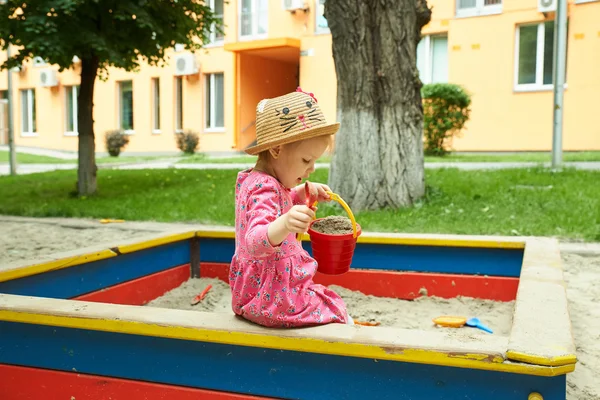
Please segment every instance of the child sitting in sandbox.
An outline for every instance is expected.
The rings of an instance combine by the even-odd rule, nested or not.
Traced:
[[[229,281],[232,293],[232,308],[235,313],[248,320],[264,326],[288,328],[333,323],[354,324],[347,312],[345,303],[338,294],[324,286],[312,282],[318,265],[295,238],[295,233],[305,233],[315,215],[313,210],[305,205],[304,190],[300,184],[315,170],[315,162],[331,144],[332,136],[339,130],[339,123],[327,123],[314,96],[299,89],[295,92],[275,98],[262,100],[257,107],[256,129],[257,145],[246,150],[248,154],[259,156],[255,167],[238,173],[235,196],[236,212],[236,246],[230,269]],[[323,184],[313,184],[318,192],[318,201],[328,201],[330,188]]]

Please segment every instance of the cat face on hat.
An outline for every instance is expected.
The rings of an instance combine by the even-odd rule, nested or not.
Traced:
[[[318,103],[312,94],[306,93],[299,90],[273,99],[265,99],[258,103],[256,113],[256,127],[257,145],[245,151],[250,154],[256,154],[274,146],[318,136],[336,133],[339,128],[339,123],[329,124],[327,123]]]

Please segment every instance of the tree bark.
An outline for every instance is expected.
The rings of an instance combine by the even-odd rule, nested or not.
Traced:
[[[81,81],[78,96],[78,172],[78,176],[77,189],[79,196],[86,196],[94,194],[97,188],[96,175],[97,177],[97,168],[95,160],[95,139],[93,123],[93,103],[94,89],[99,63],[98,56],[90,56],[82,59],[81,63]]]
[[[329,186],[348,202],[353,210],[378,209],[386,207],[396,208],[409,205],[424,195],[423,116],[420,90],[422,86],[416,65],[416,48],[419,41],[421,28],[430,20],[431,13],[424,0],[326,0],[325,13],[332,36],[334,61],[338,80],[337,91],[338,120],[342,125],[336,137],[334,153],[329,176]]]

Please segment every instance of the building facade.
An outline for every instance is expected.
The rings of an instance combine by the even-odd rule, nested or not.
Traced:
[[[200,151],[221,152],[243,150],[255,141],[255,108],[260,99],[281,95],[300,86],[306,91],[314,92],[327,118],[333,120],[336,115],[336,76],[331,48],[331,38],[323,12],[325,0],[208,0],[215,13],[223,17],[225,35],[214,32],[204,50],[192,54],[178,47],[169,52],[169,64],[164,68],[144,65],[135,74],[112,68],[107,81],[96,81],[94,114],[97,150],[104,151],[104,132],[122,128],[131,137],[126,152],[176,152],[174,132],[191,129],[200,135]],[[552,65],[554,34],[554,11],[540,11],[540,4],[557,0],[428,0],[433,9],[432,21],[423,29],[423,37],[417,49],[417,65],[423,83],[448,82],[463,85],[473,97],[471,118],[462,136],[454,140],[453,149],[460,151],[542,151],[551,149],[553,116]],[[80,70],[77,62],[71,70],[58,73],[56,67],[35,59],[13,74],[13,87],[15,140],[17,145],[75,151],[77,147],[77,96]],[[568,0],[567,88],[565,92],[563,144],[565,150],[600,150],[600,127],[594,114],[600,103],[597,96],[600,91],[600,0]],[[0,98],[7,98],[7,70],[0,73]],[[0,145],[7,139],[0,137]]]

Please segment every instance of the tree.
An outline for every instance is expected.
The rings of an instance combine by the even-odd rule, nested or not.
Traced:
[[[337,91],[338,120],[341,124],[340,132],[336,135],[335,148],[330,171],[329,185],[356,210],[406,206],[423,196],[425,190],[423,150],[423,114],[420,90],[422,85],[416,65],[416,48],[421,36],[421,28],[429,22],[432,13],[424,0],[327,0],[325,4],[325,14],[332,36],[333,56],[338,80]]]
[[[138,69],[141,61],[153,65],[165,65],[165,50],[179,43],[193,51],[201,48],[208,39],[211,26],[222,23],[215,19],[209,7],[196,0],[39,0],[28,2],[20,0],[7,0],[5,5],[0,5],[0,49],[6,49],[10,42],[20,48],[19,53],[3,64],[2,69],[20,65],[26,60],[36,56],[43,58],[46,62],[58,65],[61,71],[72,67],[74,55],[81,59],[81,79],[78,100],[78,129],[79,133],[77,190],[80,195],[90,195],[96,192],[95,138],[93,124],[93,104],[94,86],[97,76],[106,77],[109,67],[122,68],[129,71]]]

